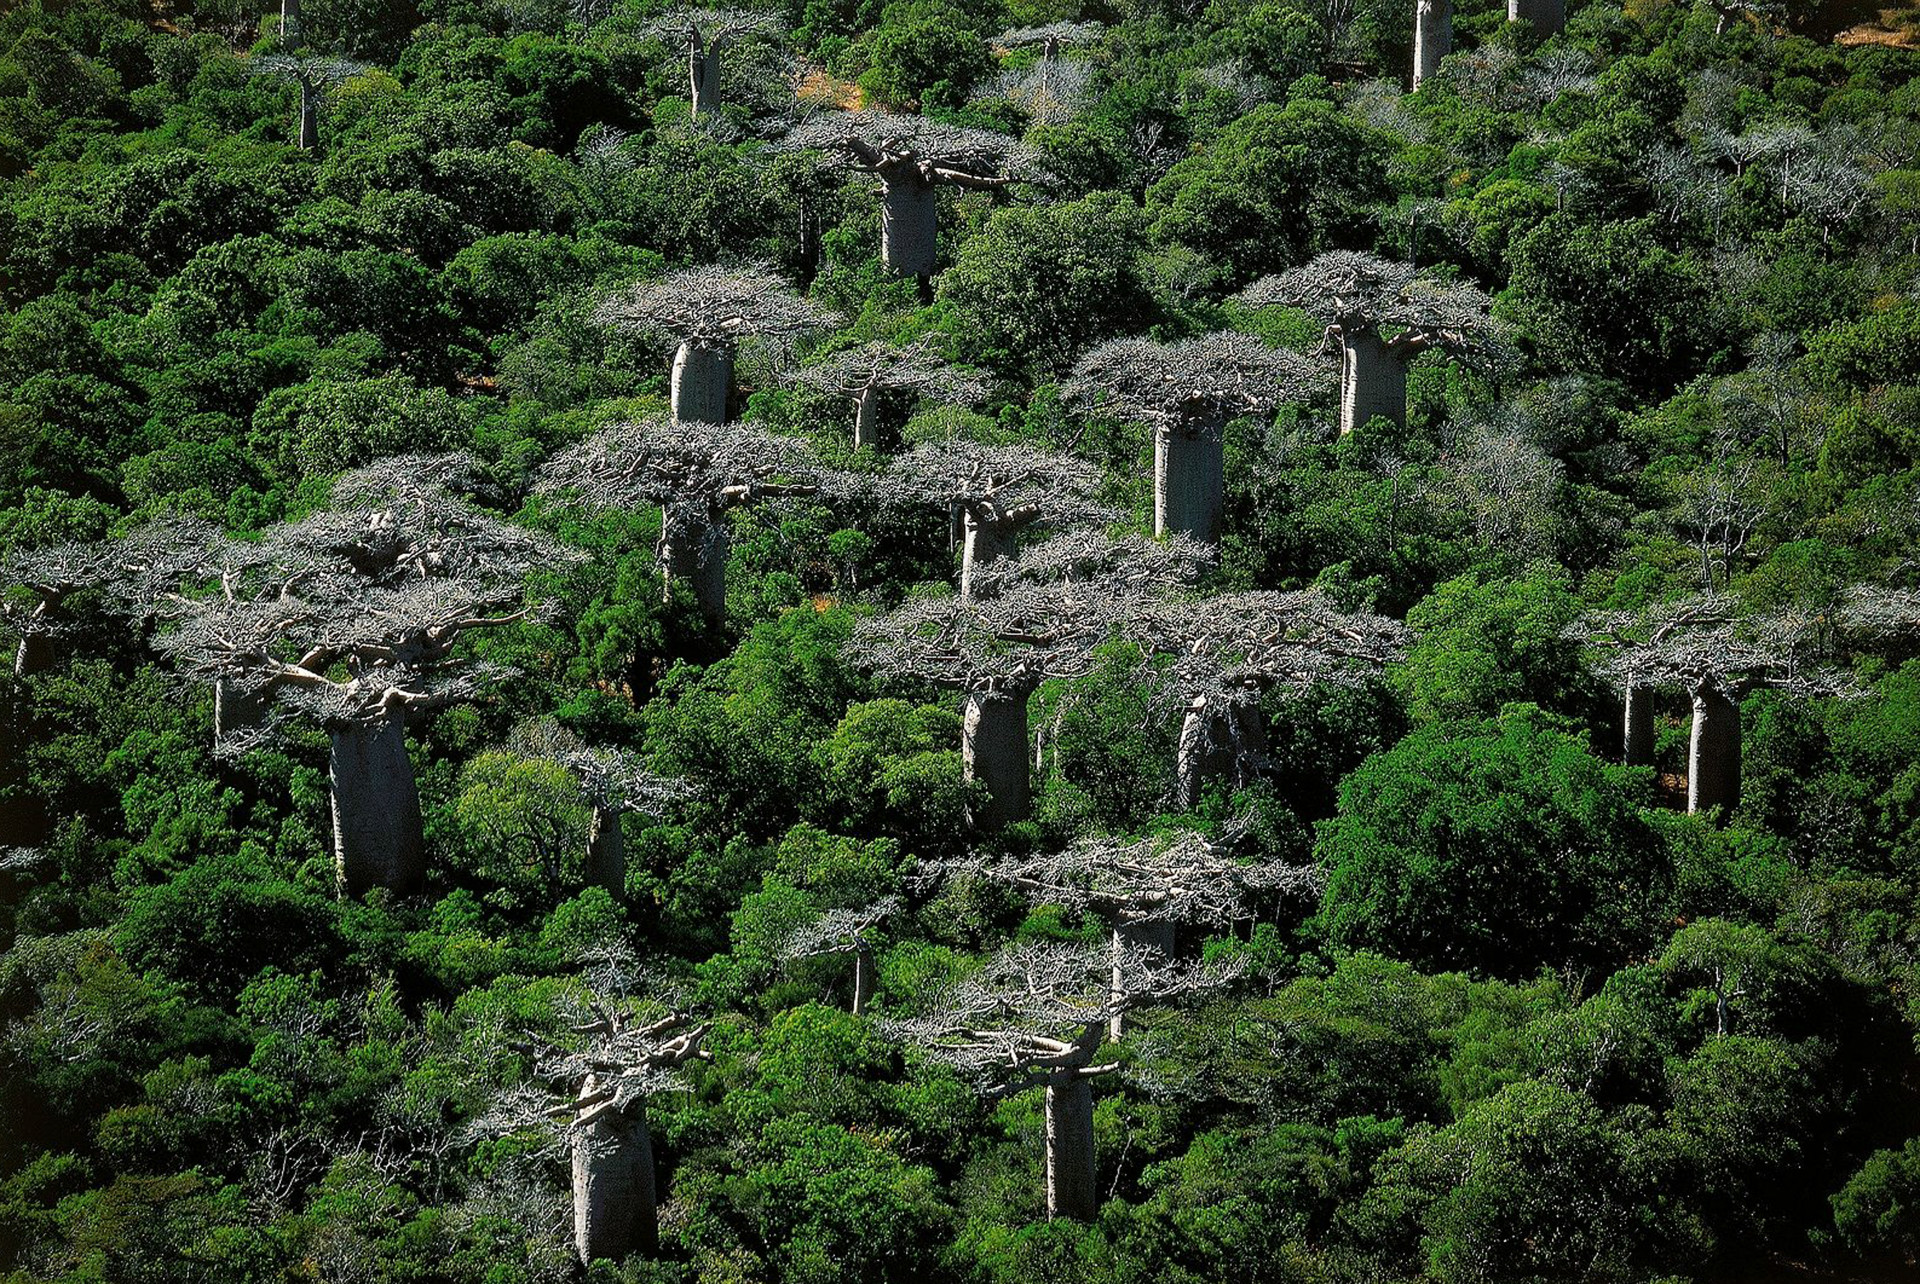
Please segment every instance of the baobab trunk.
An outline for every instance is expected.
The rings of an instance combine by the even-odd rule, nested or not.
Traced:
[[[301,150],[311,150],[317,146],[317,95],[313,84],[303,80],[300,85],[300,115],[298,145]]]
[[[658,1227],[654,1164],[644,1106],[637,1102],[623,1111],[610,1109],[585,1125],[575,1127],[572,1142],[572,1177],[576,1252],[584,1265],[598,1258],[619,1260],[636,1249],[650,1254],[657,1249]],[[582,1095],[592,1092],[596,1082],[590,1075]]]
[[[1118,1041],[1124,1033],[1124,1006],[1128,997],[1123,964],[1130,947],[1152,953],[1161,959],[1170,957],[1175,945],[1175,924],[1170,921],[1122,922],[1114,928],[1111,939],[1112,963],[1110,990],[1111,1010],[1108,1021],[1108,1038]]]
[[[604,888],[617,899],[625,898],[626,862],[620,812],[613,808],[594,806],[589,824],[585,874],[588,885]]]
[[[672,366],[671,385],[671,406],[673,418],[680,423],[723,424],[727,422],[727,403],[732,378],[733,354],[726,347],[687,341],[679,346]]]
[[[1164,424],[1155,432],[1155,536],[1181,532],[1207,544],[1219,541],[1224,497],[1224,422],[1219,418],[1185,418]]]
[[[811,198],[803,193],[798,200],[798,277],[802,290],[809,288],[818,274],[821,249],[821,236],[820,221],[814,210]]]
[[[908,172],[886,179],[882,192],[881,256],[884,265],[894,273],[927,281],[934,271],[937,240],[937,190],[915,172]]]
[[[1236,789],[1245,785],[1252,779],[1254,763],[1264,751],[1264,724],[1257,704],[1232,703],[1222,707],[1200,696],[1191,703],[1184,717],[1176,753],[1176,805],[1182,808],[1195,807],[1210,782],[1225,781]]]
[[[967,693],[964,713],[962,746],[965,780],[982,782],[988,799],[968,817],[976,829],[988,830],[1026,819],[1030,813],[1030,783],[1026,744],[1028,700],[1026,691],[980,690]]]
[[[877,387],[870,385],[857,391],[854,398],[855,412],[853,445],[855,449],[868,448],[877,448],[879,444],[879,410],[880,392]]]
[[[1066,1070],[1050,1076],[1045,1093],[1046,1174],[1047,1208],[1050,1219],[1092,1220],[1097,1210],[1091,1080],[1073,1070]]]
[[[972,598],[980,586],[977,581],[979,571],[1003,559],[1010,551],[1007,533],[999,523],[978,516],[969,510],[963,517],[963,541],[960,592],[962,598]]]
[[[1653,690],[1645,685],[1629,684],[1624,701],[1623,762],[1630,766],[1650,765],[1654,760]]]
[[[684,580],[691,586],[702,618],[710,627],[719,628],[726,619],[726,572],[730,543],[724,517],[716,517],[696,527],[674,530],[686,520],[666,511],[663,515],[663,532],[660,548],[663,580],[662,600],[671,602],[673,581]]]
[[[296,50],[303,44],[300,29],[300,0],[282,0],[279,33],[283,46],[290,51]]]
[[[1565,0],[1508,0],[1508,21],[1513,22],[1524,21],[1530,23],[1535,33],[1542,38],[1558,33],[1563,30],[1565,22]]]
[[[870,951],[865,945],[857,946],[854,952],[855,967],[852,1006],[852,1014],[861,1016],[870,1006],[875,989],[874,962]]]
[[[1442,59],[1452,51],[1452,0],[1417,0],[1412,87],[1417,90],[1423,81],[1437,73]]]
[[[1407,363],[1404,355],[1396,351],[1371,328],[1356,328],[1342,333],[1342,373],[1340,430],[1342,434],[1350,433],[1376,416],[1384,417],[1396,425],[1405,427]]]
[[[14,671],[15,677],[22,677],[50,668],[54,661],[55,653],[51,638],[44,633],[28,632],[22,635],[16,649]]]
[[[1694,692],[1689,761],[1688,812],[1729,811],[1739,803],[1742,737],[1739,705],[1725,693],[1713,687],[1702,687]]]
[[[373,722],[350,724],[332,731],[330,761],[333,835],[337,884],[346,895],[355,895],[376,887],[404,892],[418,887],[425,873],[422,818],[415,780],[406,747],[403,718],[394,714]]]
[[[266,718],[268,703],[264,693],[246,689],[227,677],[217,677],[214,686],[214,735],[216,748],[233,736],[258,729]]]
[[[705,42],[697,28],[689,26],[689,72],[690,76],[691,114],[696,118],[717,112],[721,101],[721,39]]]

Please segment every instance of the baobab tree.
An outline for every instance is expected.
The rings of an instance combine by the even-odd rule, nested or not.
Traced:
[[[775,13],[733,7],[727,8],[680,8],[664,14],[650,23],[650,30],[659,35],[684,38],[688,65],[691,114],[696,120],[717,113],[723,100],[723,48],[747,36],[777,34],[784,25]]]
[[[786,136],[786,146],[840,152],[854,172],[876,175],[881,182],[881,258],[888,270],[920,281],[923,297],[930,297],[930,281],[936,264],[938,190],[944,186],[998,192],[1035,172],[1033,153],[1011,137],[911,116],[862,111],[819,114],[801,123]]]
[[[1339,351],[1341,363],[1340,431],[1347,434],[1377,416],[1405,426],[1407,366],[1416,355],[1434,347],[1459,355],[1488,348],[1492,340],[1489,295],[1471,284],[1424,276],[1412,266],[1356,251],[1333,251],[1320,255],[1303,267],[1260,279],[1239,296],[1250,307],[1282,306],[1302,309],[1327,321],[1326,338]]]
[[[1117,535],[1089,527],[1069,529],[1022,550],[1017,558],[1001,558],[976,569],[976,589],[986,594],[997,593],[1015,583],[1098,582],[1137,591],[1166,590],[1192,586],[1212,567],[1215,550],[1180,533],[1156,539],[1137,532]]]
[[[983,100],[1001,99],[1017,105],[1036,124],[1058,124],[1075,116],[1089,97],[1094,70],[1089,62],[1063,57],[1067,49],[1095,43],[1105,34],[1105,27],[1095,22],[1058,22],[1009,30],[994,38],[994,45],[1011,50],[1038,47],[1041,56],[1030,65],[1001,71],[979,96]]]
[[[1020,535],[1043,528],[1059,529],[1117,520],[1118,512],[1094,498],[1102,480],[1099,468],[1088,461],[1027,446],[992,446],[956,438],[921,444],[898,458],[880,480],[880,494],[896,503],[931,503],[947,508],[962,546],[960,592],[963,599],[975,596],[988,583],[981,572],[1014,553]]]
[[[658,418],[641,422],[616,424],[556,454],[539,472],[535,488],[542,494],[575,493],[584,504],[621,509],[647,504],[661,505],[661,532],[656,550],[661,569],[663,600],[671,601],[672,585],[680,579],[690,583],[702,618],[715,629],[725,621],[726,569],[730,545],[728,513],[732,508],[777,497],[817,494],[832,478],[803,441],[738,423],[723,424]]]
[[[974,405],[986,399],[989,384],[980,373],[951,365],[941,356],[929,338],[924,337],[906,346],[871,341],[827,355],[795,372],[793,381],[824,393],[851,399],[854,405],[853,445],[856,449],[878,447],[880,439],[882,399],[889,394],[905,394],[951,404]]]
[[[606,299],[595,312],[600,324],[653,338],[664,338],[676,344],[671,373],[671,406],[674,419],[689,424],[725,424],[728,420],[728,401],[740,342],[750,338],[784,346],[807,334],[830,328],[839,318],[790,290],[786,282],[763,267],[694,267],[631,286]]]
[[[863,907],[834,909],[795,929],[782,943],[778,952],[781,959],[789,962],[808,958],[852,955],[854,971],[851,1011],[856,1015],[864,1014],[871,1004],[875,986],[874,944],[882,924],[899,913],[904,903],[901,897],[890,896]]]
[[[19,637],[12,670],[18,678],[49,668],[57,659],[60,640],[78,623],[63,613],[63,606],[79,592],[111,583],[122,560],[120,548],[111,542],[64,541],[43,547],[11,549],[0,564],[0,582],[12,590],[0,598],[0,616]]]
[[[1452,51],[1453,39],[1452,0],[1415,0],[1416,17],[1412,77],[1412,87],[1417,91],[1423,81],[1437,73],[1441,62]]]
[[[1131,609],[1145,610],[1136,597],[1105,584],[1020,585],[992,598],[917,598],[889,613],[859,621],[849,645],[852,658],[882,678],[915,678],[964,691],[962,750],[965,779],[983,784],[987,798],[968,817],[975,828],[990,829],[1027,818],[1032,801],[1027,748],[1029,696],[1047,678],[1079,676],[1091,667],[1090,651]]]
[[[1507,9],[1508,22],[1527,22],[1537,36],[1543,39],[1561,32],[1565,25],[1565,0],[1508,0]]]
[[[442,485],[471,463],[458,456],[393,458],[344,477],[332,488],[333,507],[272,530],[242,556],[221,560],[238,542],[208,548],[203,523],[162,521],[139,533],[140,562],[125,572],[143,591],[153,593],[167,621],[157,644],[185,675],[213,684],[225,683],[268,706],[268,716],[252,736],[265,736],[286,715],[315,720],[329,732],[333,843],[338,883],[349,895],[374,887],[411,891],[425,875],[420,805],[405,741],[405,725],[440,708],[478,696],[507,672],[458,654],[466,635],[525,619],[534,611],[525,580],[534,568],[564,566],[573,555],[554,541],[491,516]],[[163,586],[175,567],[197,567],[177,583]],[[208,594],[199,587],[217,575],[220,587]]]
[[[1280,403],[1302,394],[1312,381],[1312,366],[1295,352],[1270,346],[1253,335],[1224,331],[1167,344],[1137,337],[1114,340],[1092,350],[1078,362],[1064,389],[1069,399],[1088,409],[1146,420],[1154,431],[1154,534],[1182,533],[1207,544],[1219,541],[1224,500],[1224,434],[1228,419],[1242,414],[1271,412]]]
[[[1049,1218],[1090,1220],[1097,1211],[1093,1125],[1092,1079],[1118,1070],[1118,1063],[1097,1061],[1114,1008],[1114,953],[1054,942],[1017,944],[990,958],[981,971],[935,996],[925,1015],[888,1021],[883,1028],[892,1036],[969,1075],[989,1095],[1007,1097],[1044,1087],[1046,1203]],[[1119,955],[1123,993],[1133,999],[1172,1000],[1220,983],[1227,974],[1177,966],[1141,950],[1125,950]]]
[[[299,117],[297,129],[297,145],[302,150],[311,150],[318,145],[318,117],[321,100],[331,89],[365,70],[364,65],[345,58],[317,54],[301,49],[297,41],[284,52],[259,55],[252,63],[254,73],[293,83],[299,88]]]
[[[585,841],[585,876],[587,884],[604,888],[617,897],[625,896],[627,865],[621,821],[624,815],[635,814],[660,819],[695,794],[690,783],[653,772],[639,754],[614,748],[589,746],[552,717],[540,717],[519,723],[508,737],[508,748],[515,756],[555,763],[570,772],[591,815]]]
[[[1191,830],[1130,840],[1104,836],[1083,838],[1063,852],[1008,856],[983,868],[985,876],[1016,888],[1035,902],[1062,906],[1095,917],[1109,929],[1112,956],[1108,1035],[1113,1041],[1122,1038],[1130,958],[1139,954],[1160,964],[1172,958],[1179,925],[1224,930],[1251,916],[1257,898],[1318,891],[1323,880],[1317,868],[1267,859],[1244,860],[1235,855],[1231,845]]]

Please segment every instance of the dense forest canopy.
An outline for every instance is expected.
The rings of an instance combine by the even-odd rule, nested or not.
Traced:
[[[1257,1282],[1885,1279],[1920,1256],[1920,19],[1788,0],[772,0],[712,10],[643,0],[25,0],[0,11],[0,935],[0,1276],[10,1281]]]

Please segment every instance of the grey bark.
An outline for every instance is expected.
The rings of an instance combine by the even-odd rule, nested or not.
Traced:
[[[799,197],[798,222],[799,253],[798,271],[799,282],[803,290],[809,288],[818,274],[821,250],[821,235],[820,220],[814,209],[811,198],[804,193]]]
[[[300,84],[300,115],[298,145],[301,150],[311,150],[317,146],[318,136],[317,122],[318,98],[315,87],[312,83],[302,80]]]
[[[1525,21],[1531,24],[1536,34],[1543,38],[1561,32],[1565,24],[1565,0],[1508,0],[1508,21],[1513,22]]]
[[[1437,73],[1441,60],[1452,51],[1452,0],[1417,0],[1412,87],[1417,89],[1425,79]]]
[[[663,512],[663,534],[660,546],[663,601],[671,601],[674,580],[685,580],[692,589],[703,620],[711,627],[717,628],[724,624],[726,616],[726,568],[731,545],[725,517],[715,517],[700,530],[685,534],[670,534],[674,516]]]
[[[279,33],[283,46],[289,51],[297,50],[303,42],[300,27],[300,0],[282,0]]]
[[[623,1110],[609,1110],[586,1125],[575,1127],[572,1140],[572,1172],[575,1248],[583,1265],[599,1257],[617,1260],[636,1250],[651,1254],[657,1247],[658,1229],[654,1163],[644,1105],[637,1102]],[[596,1083],[590,1075],[585,1092],[591,1092]]]
[[[874,965],[870,950],[862,944],[854,950],[855,967],[852,1007],[853,1015],[861,1015],[870,1007],[875,988]]]
[[[586,879],[588,885],[602,887],[618,899],[624,899],[626,886],[626,861],[620,811],[595,805],[592,812],[587,840]]]
[[[859,390],[855,395],[855,418],[853,444],[855,449],[868,448],[877,448],[879,444],[879,389],[870,385]]]
[[[934,272],[937,241],[937,189],[914,171],[904,169],[885,178],[882,193],[881,253],[883,264],[891,271],[926,281]]]
[[[1624,701],[1623,760],[1626,765],[1637,766],[1650,765],[1654,758],[1653,692],[1651,687],[1643,685],[1629,685]]]
[[[55,653],[51,639],[42,634],[29,632],[22,635],[16,649],[14,671],[15,677],[22,677],[50,668],[54,661]]]
[[[1097,1212],[1091,1080],[1068,1069],[1050,1077],[1045,1094],[1046,1172],[1048,1217],[1091,1221]]]
[[[697,27],[689,25],[689,68],[691,103],[691,114],[696,118],[716,112],[721,104],[721,48],[723,41],[719,39],[704,40]]]
[[[673,418],[680,423],[724,424],[728,422],[727,405],[733,370],[733,355],[729,349],[721,346],[683,342],[676,352],[671,374],[671,405]]]
[[[1155,534],[1184,533],[1204,543],[1216,543],[1220,537],[1224,496],[1224,420],[1218,416],[1186,418],[1160,425],[1155,434],[1154,488],[1155,498]]]
[[[998,523],[981,519],[970,511],[963,516],[963,542],[960,592],[961,598],[972,598],[976,588],[976,572],[999,561],[1009,554],[1007,534]]]
[[[1710,813],[1729,811],[1740,802],[1742,734],[1739,705],[1724,691],[1706,685],[1694,691],[1689,760],[1688,811]]]
[[[1176,805],[1183,809],[1195,806],[1209,783],[1228,780],[1234,788],[1244,787],[1253,778],[1253,765],[1265,750],[1264,722],[1257,705],[1236,703],[1223,707],[1204,698],[1195,698],[1184,716],[1176,753]]]
[[[1112,1010],[1108,1023],[1109,1038],[1117,1042],[1124,1034],[1124,1015],[1121,1009],[1127,997],[1123,971],[1123,959],[1127,948],[1131,946],[1156,952],[1162,958],[1170,957],[1175,946],[1176,928],[1172,921],[1123,922],[1114,928],[1111,939],[1113,957],[1111,987]]]
[[[332,731],[330,759],[332,816],[337,883],[344,894],[355,895],[377,887],[403,892],[418,888],[424,876],[424,849],[422,819],[415,779],[407,751],[402,717],[394,715],[373,723],[357,723]]]
[[[267,715],[268,701],[263,693],[243,690],[225,676],[216,678],[214,686],[214,735],[216,747],[233,734],[254,730],[261,726]]]
[[[1342,434],[1350,433],[1376,416],[1384,417],[1403,428],[1406,421],[1407,358],[1395,351],[1371,328],[1354,327],[1341,331],[1342,369],[1340,428]]]
[[[1025,691],[969,691],[966,696],[962,746],[965,780],[984,783],[988,799],[968,820],[977,829],[990,830],[1028,818],[1031,804],[1029,768],[1026,747],[1029,699]]]

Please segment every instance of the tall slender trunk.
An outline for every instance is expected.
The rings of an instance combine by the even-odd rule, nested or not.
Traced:
[[[50,636],[39,632],[24,632],[16,648],[14,663],[14,673],[17,678],[48,669],[54,663],[55,651]]]
[[[1045,1094],[1046,1174],[1047,1208],[1050,1219],[1092,1220],[1097,1212],[1091,1082],[1089,1078],[1067,1069],[1050,1077]]]
[[[311,150],[317,146],[318,136],[317,120],[318,98],[315,85],[303,79],[300,83],[300,116],[298,136],[298,145],[301,150]]]
[[[721,102],[721,38],[705,42],[697,28],[689,26],[689,65],[691,113],[696,119],[717,112]]]
[[[344,894],[355,895],[376,887],[403,892],[418,888],[424,877],[424,846],[422,817],[414,775],[406,749],[403,719],[396,714],[371,723],[355,723],[332,731],[330,759],[332,816],[337,884]]]
[[[588,885],[604,888],[617,899],[624,899],[627,867],[621,823],[621,812],[617,809],[596,805],[592,811],[588,831],[585,875]]]
[[[818,274],[821,249],[821,231],[819,218],[814,208],[811,196],[804,192],[798,197],[798,278],[802,290],[809,288]]]
[[[1184,533],[1207,544],[1219,541],[1224,503],[1224,416],[1216,414],[1209,416],[1190,416],[1163,423],[1155,432],[1155,534]]]
[[[643,1103],[635,1103],[624,1111],[610,1111],[572,1132],[572,1175],[575,1248],[583,1265],[597,1258],[619,1259],[636,1250],[650,1254],[657,1249],[658,1227],[654,1163],[649,1128]],[[582,1092],[592,1092],[596,1081],[590,1075]]]
[[[687,341],[681,344],[676,352],[671,375],[671,407],[674,420],[683,423],[723,424],[727,422],[728,396],[732,379],[733,356],[731,350],[724,346]]]
[[[282,44],[289,51],[297,50],[304,43],[300,27],[300,0],[281,0],[281,8],[279,33]]]
[[[267,693],[249,689],[224,676],[216,679],[214,689],[214,736],[216,749],[230,737],[258,729],[266,719],[268,708]]]
[[[988,800],[968,819],[976,829],[989,830],[1028,818],[1031,806],[1030,782],[1026,743],[1028,719],[1028,693],[1024,691],[984,690],[968,691],[965,702],[962,748],[965,780],[984,783]]]
[[[1129,995],[1124,972],[1124,960],[1130,947],[1155,953],[1161,958],[1170,957],[1175,946],[1176,928],[1172,921],[1148,921],[1144,922],[1122,922],[1116,925],[1111,936],[1111,966],[1110,999],[1112,1006],[1108,1021],[1108,1037],[1117,1042],[1124,1034],[1124,1006]]]
[[[1377,415],[1403,427],[1406,421],[1407,360],[1403,355],[1394,351],[1374,329],[1357,327],[1342,331],[1342,368],[1340,430],[1342,434],[1350,433]]]
[[[662,601],[671,601],[673,582],[684,579],[691,587],[703,620],[713,629],[722,626],[726,617],[726,569],[731,543],[724,515],[701,520],[668,510],[663,510],[659,557],[662,569]]]
[[[898,174],[888,176],[883,183],[882,200],[881,255],[884,266],[901,275],[929,281],[935,267],[937,236],[937,189],[912,169],[902,169]]]
[[[879,418],[880,389],[871,384],[857,391],[854,396],[855,414],[853,444],[855,449],[878,447],[880,430]]]
[[[863,944],[856,946],[854,953],[855,967],[852,1006],[852,1014],[859,1015],[865,1013],[870,1007],[875,988],[874,963],[870,949]]]
[[[1543,39],[1563,31],[1565,23],[1565,0],[1508,0],[1508,21],[1513,22],[1525,21],[1530,23],[1536,35]]]
[[[1437,73],[1442,59],[1452,51],[1452,0],[1417,0],[1412,87],[1417,90],[1423,81]]]
[[[1624,700],[1623,761],[1628,766],[1650,765],[1654,758],[1653,690],[1645,684],[1629,683]]]
[[[1737,806],[1740,794],[1742,734],[1739,705],[1725,693],[1714,687],[1704,686],[1694,691],[1689,761],[1688,812],[1723,813]]]
[[[1000,522],[969,510],[963,514],[963,540],[960,591],[961,598],[972,598],[980,588],[979,572],[1006,557],[1010,553],[1008,533]]]
[[[1199,696],[1192,701],[1184,717],[1176,752],[1175,805],[1184,809],[1197,805],[1208,783],[1227,781],[1236,789],[1245,786],[1254,776],[1256,763],[1265,750],[1265,724],[1258,705],[1250,702],[1219,704]]]

